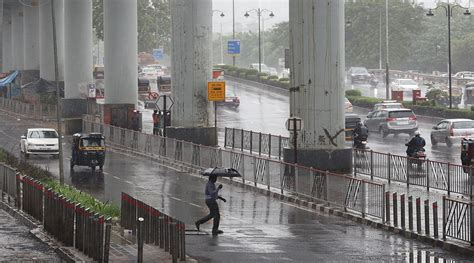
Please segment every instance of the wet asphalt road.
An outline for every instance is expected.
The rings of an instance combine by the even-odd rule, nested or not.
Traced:
[[[270,90],[265,90],[252,86],[227,80],[227,88],[233,90],[240,98],[240,107],[236,108],[224,106],[218,107],[218,125],[220,129],[220,136],[222,146],[224,133],[223,128],[225,127],[252,130],[257,132],[270,133],[276,135],[288,136],[289,134],[285,127],[285,122],[289,115],[289,101],[288,92],[280,89]],[[460,151],[459,144],[449,147],[441,143],[436,146],[432,146],[429,137],[431,128],[440,119],[434,118],[426,118],[418,117],[419,129],[427,144],[426,151],[428,159],[460,164]],[[407,134],[391,135],[383,139],[378,133],[371,133],[368,142],[368,146],[375,151],[400,155],[405,156],[406,147],[403,145],[411,139]],[[367,85],[362,84],[358,84],[350,87],[362,91],[363,95],[376,97],[385,96],[385,88],[380,86],[376,89],[371,88]],[[368,110],[355,107],[354,112],[364,119],[368,112]]]
[[[203,262],[307,262],[330,261],[405,261],[419,256],[433,262],[435,258],[467,261],[471,258],[458,255],[392,234],[365,226],[340,218],[303,209],[235,186],[225,185],[221,194],[229,200],[225,203],[220,202],[221,212],[221,229],[225,231],[224,235],[217,237],[206,235],[187,235],[187,253]],[[104,201],[112,201],[119,204],[121,191],[129,193],[172,216],[184,221],[189,229],[193,229],[194,221],[207,214],[207,209],[204,205],[203,189],[206,180],[160,166],[149,160],[114,153],[109,151],[103,173],[91,174],[89,168],[77,168],[73,174],[66,167],[65,182],[87,192]],[[0,145],[18,153],[18,139],[22,131],[28,127],[39,127],[45,125],[28,121],[19,121],[2,113],[0,117]],[[58,177],[57,160],[49,157],[31,157],[30,162],[47,167]],[[210,232],[211,224],[201,226],[205,233]],[[65,162],[67,165],[69,154],[66,150]]]

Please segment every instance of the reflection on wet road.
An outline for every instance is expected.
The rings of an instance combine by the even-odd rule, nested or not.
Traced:
[[[386,260],[403,261],[411,257],[424,256],[463,260],[469,259],[424,244],[340,218],[300,208],[260,194],[235,186],[225,185],[221,194],[228,199],[227,203],[220,203],[222,217],[221,228],[225,233],[217,238],[207,235],[187,235],[187,251],[189,255],[198,259],[202,262],[280,262],[357,261],[382,261]],[[71,173],[66,169],[66,183],[71,184],[105,201],[109,200],[118,203],[122,191],[134,195],[153,206],[185,222],[188,228],[192,229],[196,220],[208,212],[204,204],[203,188],[206,182],[204,178],[195,177],[179,171],[161,166],[147,159],[123,155],[109,151],[103,173],[92,174],[88,168],[77,167],[76,172]],[[15,120],[4,114],[0,114],[0,144],[18,154],[18,138],[27,127],[43,126],[43,124]],[[57,160],[49,157],[38,157],[32,156],[29,161],[48,168],[57,177]],[[206,233],[210,232],[211,224],[201,226]],[[67,165],[69,154],[65,155]]]

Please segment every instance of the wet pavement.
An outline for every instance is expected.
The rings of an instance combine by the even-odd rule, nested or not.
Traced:
[[[225,203],[220,202],[221,214],[221,229],[225,232],[223,236],[213,237],[207,234],[210,230],[211,224],[202,225],[203,235],[187,235],[187,254],[203,262],[284,262],[351,261],[405,261],[419,256],[424,258],[429,257],[431,262],[436,259],[449,259],[468,262],[471,258],[444,251],[413,240],[408,239],[337,217],[308,210],[235,186],[225,185],[221,194],[229,201]],[[160,210],[185,222],[189,230],[193,228],[195,220],[207,214],[207,209],[204,204],[203,189],[206,181],[202,178],[191,176],[178,170],[166,168],[150,160],[116,153],[109,151],[103,173],[92,174],[88,168],[77,168],[75,173],[65,169],[66,182],[105,201],[112,201],[119,205],[121,191],[129,193]],[[20,133],[28,127],[37,127],[46,125],[27,121],[18,121],[5,114],[0,114],[0,145],[13,149],[18,148]],[[58,177],[57,160],[49,157],[33,157],[28,161],[48,168],[54,175]],[[65,164],[68,164],[68,146],[66,146]]]
[[[46,245],[35,239],[32,234],[29,233],[29,229],[7,213],[0,209],[0,262],[61,262],[60,259],[54,251]]]

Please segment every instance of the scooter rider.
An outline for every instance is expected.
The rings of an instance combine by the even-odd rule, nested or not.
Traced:
[[[359,122],[356,124],[356,128],[353,130],[352,134],[355,147],[360,146],[361,141],[366,141],[368,137],[369,132],[367,127],[361,122]]]
[[[424,146],[426,145],[425,141],[421,136],[419,131],[415,131],[414,134],[415,136],[406,144],[407,148],[406,152],[408,157],[417,157],[415,156],[418,151],[424,151]]]

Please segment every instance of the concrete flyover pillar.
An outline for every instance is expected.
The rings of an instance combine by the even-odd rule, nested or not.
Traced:
[[[123,0],[104,0],[104,56],[105,78],[105,104],[103,114],[104,122],[107,123],[124,127],[130,127],[132,111],[137,103],[138,97],[138,88],[137,53],[138,47],[137,38],[138,34],[137,29],[137,1]]]
[[[23,11],[23,38],[24,42],[23,53],[23,58],[24,70],[22,75],[23,83],[28,83],[33,81],[39,78],[39,53],[39,11],[38,0],[30,0],[28,1],[24,0]]]
[[[172,109],[172,127],[167,130],[167,135],[174,138],[192,141],[196,143],[208,145],[216,145],[217,143],[213,124],[214,116],[213,105],[207,99],[207,83],[211,78],[211,62],[212,12],[212,0],[171,0],[172,36],[172,81],[173,85],[172,96],[175,103]]]
[[[5,8],[4,7],[3,13],[2,36],[2,62],[3,66],[2,68],[2,72],[7,72],[13,69],[12,64],[12,48],[11,21],[10,10]]]
[[[64,81],[64,37],[64,0],[39,0],[39,24],[40,58],[40,78],[50,81],[55,81],[55,67],[54,62],[53,39],[52,24],[51,3],[54,2],[56,29],[57,50],[58,60],[58,74],[59,81]]]
[[[298,163],[307,166],[312,166],[324,170],[346,172],[351,172],[352,156],[351,150],[345,148],[344,93],[345,48],[344,35],[344,0],[301,0],[297,1],[290,1],[290,68],[291,72],[290,83],[290,116],[303,118],[304,129],[298,133]],[[290,162],[294,160],[294,149],[285,149],[285,160]]]
[[[68,135],[82,130],[82,114],[87,114],[87,96],[88,92],[87,85],[93,83],[92,68],[93,64],[92,59],[92,0],[66,0],[64,3],[64,51],[67,55],[64,59],[64,95],[62,111],[62,116],[65,121],[65,130]]]
[[[93,83],[92,70],[93,69],[92,54],[92,0],[67,0],[65,3],[64,35],[65,37],[64,48],[66,56],[64,62],[65,98],[70,99],[87,98],[87,84]]]
[[[23,70],[24,61],[23,60],[23,31],[23,8],[19,5],[14,5],[11,12],[12,30],[12,39],[11,37],[12,45],[12,65],[13,69],[19,70]]]

